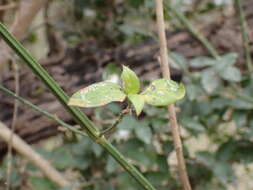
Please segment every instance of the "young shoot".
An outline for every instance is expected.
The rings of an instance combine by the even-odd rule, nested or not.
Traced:
[[[137,117],[142,111],[145,103],[155,106],[166,106],[174,103],[178,100],[182,99],[185,94],[185,89],[182,83],[178,84],[178,83],[170,79],[163,78],[152,81],[151,83],[143,92],[139,93],[140,89],[140,81],[136,74],[129,68],[123,65],[123,70],[121,74],[122,86],[118,84],[111,82],[106,81],[102,82],[95,83],[85,88],[81,89],[72,95],[67,105],[82,107],[95,107],[102,106],[108,104],[112,102],[122,102],[127,99],[131,102],[135,110]]]

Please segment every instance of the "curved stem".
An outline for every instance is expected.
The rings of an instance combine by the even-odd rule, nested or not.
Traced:
[[[124,116],[125,115],[130,111],[127,109],[123,110],[122,110],[116,120],[112,125],[113,126],[111,126],[100,133],[100,136],[106,135],[107,134],[112,132],[110,131],[113,131],[117,125],[121,122]]]

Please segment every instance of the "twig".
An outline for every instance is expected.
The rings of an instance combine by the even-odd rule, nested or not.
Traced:
[[[123,116],[127,114],[128,112],[129,114],[129,109],[127,108],[124,110],[122,110],[116,120],[112,125],[113,126],[111,126],[100,133],[100,137],[101,136],[105,135],[111,132],[122,120]]]
[[[18,5],[17,3],[12,3],[5,5],[1,5],[0,7],[0,11],[4,11],[10,9],[16,8]]]
[[[10,138],[8,144],[8,152],[7,156],[8,160],[7,167],[6,176],[7,174],[6,181],[6,189],[9,190],[10,190],[10,188],[11,180],[10,180],[12,169],[12,145],[13,135],[15,131],[16,121],[17,121],[18,109],[18,101],[16,100],[15,99],[14,104],[13,117],[11,127],[11,133]],[[12,62],[14,73],[15,91],[15,92],[18,96],[19,92],[19,69],[17,64],[14,59]]]
[[[253,68],[251,56],[249,44],[249,38],[247,30],[248,30],[247,24],[244,13],[241,2],[241,0],[235,0],[235,5],[239,14],[240,18],[241,32],[243,40],[244,51],[246,59],[247,67],[249,72],[251,73],[253,72]]]
[[[81,131],[70,125],[66,123],[62,120],[57,117],[56,115],[52,115],[52,114],[42,109],[26,100],[19,96],[14,93],[6,88],[0,85],[0,91],[1,91],[7,95],[11,96],[18,100],[19,102],[28,106],[34,110],[39,112],[40,113],[53,120],[60,124],[62,126],[76,133],[87,137],[87,134],[85,132]]]
[[[169,1],[166,1],[165,6],[167,6],[169,9],[176,17],[188,30],[196,39],[200,41],[200,42],[209,52],[213,57],[217,59],[219,58],[219,54],[218,53],[212,45],[191,23],[180,11],[172,6]]]
[[[61,187],[66,187],[71,185],[71,183],[64,178],[55,168],[53,168],[49,162],[43,158],[36,152],[24,141],[21,138],[15,134],[13,134],[13,148],[18,152],[29,160],[39,168],[44,174],[46,176],[55,183]],[[8,142],[12,132],[10,130],[6,125],[1,122],[0,123],[0,137],[6,142]]]
[[[174,145],[177,157],[178,166],[180,178],[182,183],[183,187],[184,190],[191,190],[191,186],[189,181],[184,158],[182,148],[182,143],[180,137],[179,127],[177,121],[176,115],[175,108],[173,104],[172,104],[168,106],[169,117],[171,125],[173,138]],[[168,64],[168,53],[165,29],[163,10],[163,1],[161,0],[156,0],[156,9],[157,21],[158,31],[160,42],[161,65],[162,72],[164,78],[170,78],[170,72]]]
[[[20,1],[18,10],[15,15],[14,21],[11,27],[11,32],[17,39],[22,40],[26,35],[26,33],[31,25],[32,22],[35,17],[40,10],[45,4],[48,0],[35,0],[37,1],[31,0],[27,0],[23,1]],[[1,43],[0,44],[0,50],[1,48],[0,55],[0,73],[8,61],[10,57],[10,52],[9,48],[7,48],[5,44]]]

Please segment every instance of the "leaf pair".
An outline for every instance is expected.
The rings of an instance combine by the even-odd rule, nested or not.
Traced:
[[[83,107],[95,107],[102,106],[115,101],[121,102],[125,101],[126,96],[134,106],[137,116],[141,113],[145,103],[156,106],[165,106],[171,104],[180,99],[184,97],[185,93],[185,89],[183,84],[179,84],[174,81],[165,78],[154,80],[146,90],[139,94],[140,88],[140,80],[132,70],[125,66],[123,66],[123,71],[121,75],[122,83],[122,89],[120,85],[110,82],[105,81],[93,84],[76,92],[69,100],[69,105]]]

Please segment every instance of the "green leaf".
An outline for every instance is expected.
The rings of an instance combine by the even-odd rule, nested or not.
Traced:
[[[201,67],[212,66],[216,64],[217,64],[217,60],[211,58],[205,57],[199,57],[192,59],[190,62],[190,66],[198,68]]]
[[[100,82],[91,85],[76,92],[70,99],[68,103],[68,105],[74,106],[85,107],[94,107],[101,106],[105,105],[114,101],[118,101],[120,102],[124,101],[124,100],[126,96],[121,90],[119,85],[111,82]]]
[[[117,126],[118,128],[123,129],[131,130],[135,128],[136,127],[138,127],[139,123],[132,115],[125,115],[122,120]]]
[[[222,72],[227,68],[234,65],[236,62],[236,60],[238,56],[236,53],[229,53],[223,56],[219,59],[218,59],[216,64],[212,67],[215,69],[217,70],[215,71]]]
[[[214,92],[215,89],[219,86],[220,82],[221,82],[219,77],[217,75],[214,70],[210,69],[208,69],[204,71],[203,70],[202,75],[201,82],[203,87],[207,93],[210,93]]]
[[[203,92],[202,88],[198,85],[192,84],[190,84],[186,86],[186,89],[187,95],[190,101],[197,99],[197,98],[203,94]]]
[[[54,166],[59,169],[65,169],[69,167],[71,164],[72,166],[76,164],[76,160],[75,159],[70,153],[71,152],[64,151],[66,152],[61,152],[56,155],[56,157],[53,162]]]
[[[234,181],[235,181],[235,176],[233,171],[232,166],[231,164],[227,162],[223,162],[219,161],[220,162],[216,162],[212,169],[214,174],[215,174],[215,175],[223,184],[224,185],[228,184],[226,183],[230,183]]]
[[[171,65],[172,67],[176,69],[180,69],[178,70],[185,69],[183,70],[187,69],[187,61],[184,56],[183,56],[180,54],[173,52],[170,53],[171,61],[170,59]]]
[[[229,103],[229,104],[232,108],[239,109],[248,110],[252,110],[253,108],[253,104],[243,100],[244,99],[235,98],[237,99],[232,99]]]
[[[97,158],[101,156],[103,152],[103,149],[100,147],[102,146],[100,146],[96,143],[92,143],[92,149]]]
[[[132,94],[128,95],[129,100],[130,100],[134,107],[136,112],[137,116],[141,113],[145,103],[144,97],[143,95],[135,94]]]
[[[129,4],[133,7],[135,8],[139,8],[140,6],[144,4],[144,0],[129,0]]]
[[[158,79],[152,82],[150,86],[143,92],[140,94],[144,95],[145,99],[146,102],[151,105],[158,106],[165,106],[171,104],[172,104],[176,101],[183,98],[185,94],[185,89],[183,84],[179,84],[172,80],[163,78],[164,79]]]
[[[230,66],[226,68],[221,72],[219,74],[223,79],[228,81],[237,82],[241,81],[241,73],[239,69],[233,66]]]
[[[140,88],[140,82],[138,77],[137,76],[132,70],[125,66],[123,66],[123,71],[121,75],[121,80],[122,78],[124,92],[127,94],[137,94],[139,92]]]
[[[33,188],[34,189],[39,190],[43,190],[47,189],[48,190],[52,190],[57,189],[57,186],[55,185],[49,180],[48,179],[34,176],[33,176],[29,178],[29,181],[31,185]]]
[[[138,127],[134,128],[134,130],[138,139],[142,141],[147,144],[150,144],[151,142],[152,136],[152,132],[150,128],[146,122],[140,122]]]
[[[118,166],[117,162],[111,157],[108,157],[106,164],[106,168],[105,166],[106,171],[110,174],[116,171],[116,170]]]
[[[191,130],[194,130],[196,132],[201,132],[205,131],[205,128],[202,124],[195,120],[190,118],[183,118],[181,121],[183,126]]]

